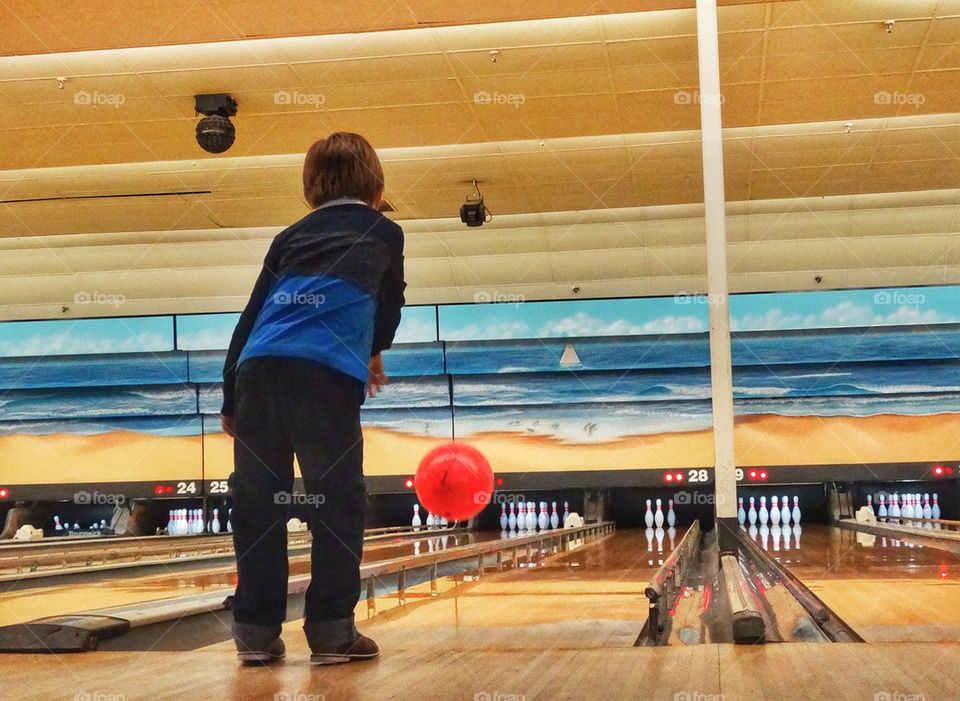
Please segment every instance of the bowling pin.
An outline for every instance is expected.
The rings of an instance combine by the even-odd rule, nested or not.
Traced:
[[[790,518],[790,514],[789,501],[787,496],[783,496],[781,499],[781,526],[785,527],[789,524]]]
[[[517,529],[522,532],[526,529],[526,525],[525,504],[522,502],[517,505]]]
[[[560,521],[559,519],[559,515],[557,511],[557,503],[552,501],[552,512],[550,518],[550,525],[552,529],[558,529]]]
[[[674,506],[672,498],[671,500],[668,500],[668,510],[666,518],[668,526],[672,529],[675,525],[676,521],[676,516],[674,510]]]
[[[879,506],[877,512],[877,518],[886,518],[888,514],[886,505],[885,504],[885,495],[881,494],[878,496]]]
[[[652,510],[652,502],[649,498],[646,501],[646,509],[644,518],[645,526],[648,528],[652,528],[654,524],[654,518]]]
[[[231,507],[228,511],[227,520],[227,531],[228,533],[232,533],[232,509]]]
[[[874,514],[875,516],[875,513],[872,500],[872,495],[867,494],[867,503],[866,505],[870,512]]]
[[[931,507],[929,494],[923,494],[923,505],[922,514],[924,519],[928,519],[932,518],[932,507]]]
[[[101,530],[106,529],[107,525],[105,519],[101,519],[100,524],[99,522],[99,527]]]
[[[938,503],[938,493],[933,493],[932,497],[931,518],[939,520],[941,517],[941,511],[940,507]]]
[[[904,495],[905,502],[903,507],[901,510],[901,514],[904,519],[911,519],[914,515],[914,511],[912,503],[912,497],[908,495]]]
[[[537,528],[537,523],[536,506],[534,502],[528,502],[527,517],[527,521],[526,523],[528,531],[535,532]]]
[[[777,496],[772,496],[771,500],[770,519],[772,525],[778,527],[780,519],[780,510]],[[775,539],[775,543],[779,544],[779,527]],[[774,548],[779,550],[779,547]]]
[[[55,530],[58,531],[62,531],[63,527],[60,522],[59,516],[54,516]]]
[[[793,509],[791,514],[793,522],[798,526],[799,526],[801,519],[801,511],[799,505],[799,497],[794,495],[793,502]],[[798,539],[798,548],[799,546],[799,537]],[[795,533],[796,536],[796,530]]]
[[[562,515],[561,522],[564,528],[566,528],[569,515],[569,503],[566,501],[564,501],[564,510]]]
[[[439,528],[440,527],[443,528],[447,528],[449,524],[448,518],[441,516],[437,524]]]
[[[80,529],[79,523],[77,522],[76,521],[73,525],[73,530],[79,531]]]
[[[769,512],[766,505],[766,497],[761,495],[760,500],[760,508],[758,512],[758,518],[761,526],[767,525],[769,518]]]
[[[901,511],[898,496],[895,492],[891,497],[890,508],[888,513],[890,518],[899,519],[901,515]]]
[[[738,497],[738,507],[737,516],[738,522],[741,526],[745,524],[746,520],[746,511],[744,510],[743,499],[742,497]]]
[[[422,520],[419,511],[420,507],[419,504],[415,504],[413,508],[413,516],[412,520],[411,525],[415,531],[419,531],[422,525]]]
[[[517,526],[517,517],[515,511],[515,506],[513,502],[509,503],[508,525],[508,529],[512,531],[516,530]]]
[[[221,531],[221,523],[219,519],[219,511],[216,507],[213,511],[213,517],[211,525],[211,531],[216,534],[219,534]]]
[[[664,515],[662,509],[662,499],[656,499],[656,510],[654,516],[654,523],[658,529],[662,528],[664,521]]]
[[[435,527],[436,522],[435,518],[432,513],[426,512],[427,514],[425,522],[426,528],[431,529]]]
[[[749,504],[748,519],[751,526],[755,525],[757,521],[757,513],[755,508],[755,504],[754,497],[749,497]]]
[[[507,530],[508,522],[508,517],[506,511],[506,504],[502,502],[501,507],[501,512],[500,516],[499,521],[501,528],[502,533]]]
[[[547,502],[541,502],[540,511],[538,518],[538,525],[541,530],[547,530],[550,525],[550,517],[547,510]]]

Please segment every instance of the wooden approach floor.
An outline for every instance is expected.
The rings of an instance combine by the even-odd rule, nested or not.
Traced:
[[[669,701],[734,701],[750,699],[839,699],[855,701],[945,701],[957,699],[960,686],[960,647],[953,643],[787,644],[761,646],[703,645],[692,647],[484,651],[452,650],[440,646],[406,645],[400,633],[379,639],[386,652],[378,661],[320,669],[306,664],[306,644],[288,634],[288,661],[268,668],[238,668],[230,650],[209,648],[190,653],[102,653],[70,657],[24,656],[6,660],[0,699],[132,701],[138,699],[321,701],[399,699],[439,699],[487,701],[662,699]]]

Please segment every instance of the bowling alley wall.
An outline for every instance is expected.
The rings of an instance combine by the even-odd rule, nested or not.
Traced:
[[[629,484],[629,473],[668,468],[701,468],[713,465],[707,298],[694,295],[654,298],[422,306],[406,308],[394,348],[384,354],[390,385],[364,406],[365,472],[369,477],[410,476],[431,447],[455,437],[481,448],[499,474],[611,472]],[[221,492],[232,469],[232,442],[219,427],[222,364],[237,313],[4,322],[0,326],[0,480],[12,499],[69,496],[78,484],[120,484],[131,494],[171,496]],[[960,287],[924,288],[734,295],[731,304],[738,466],[888,465],[960,461]]]

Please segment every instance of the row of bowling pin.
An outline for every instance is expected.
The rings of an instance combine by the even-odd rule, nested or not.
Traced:
[[[190,535],[203,534],[204,532],[219,533],[224,529],[219,517],[219,509],[215,508],[212,513],[212,519],[205,525],[202,509],[176,509],[170,511],[166,531],[168,535]],[[232,533],[232,525],[231,521],[232,509],[229,509],[225,530]]]
[[[665,516],[663,512],[661,499],[656,499],[655,503],[656,509],[652,511],[652,503],[650,499],[647,499],[644,520],[647,529],[651,528],[655,526],[659,529],[666,523],[671,528],[675,526],[676,518],[673,506],[673,500],[668,500],[668,510]]]
[[[68,531],[72,530],[77,531],[81,530],[80,523],[76,522],[71,526],[69,522],[61,525],[59,516],[54,516],[55,531]],[[86,530],[97,531],[104,530],[108,527],[105,519],[101,519],[99,522],[95,522]]]
[[[778,553],[781,549],[781,537],[784,551],[791,551],[791,534],[795,539],[795,549],[800,550],[800,540],[802,533],[802,527],[796,522],[792,527],[788,524],[782,525],[775,524],[771,526],[761,525],[758,530],[756,525],[750,524],[749,529],[745,528],[752,539],[756,542],[759,534],[760,543],[764,550],[770,550],[770,538],[772,535],[772,550]]]
[[[771,497],[771,505],[768,510],[766,496],[761,496],[759,502],[759,510],[756,506],[754,497],[749,497],[749,509],[745,510],[743,497],[738,498],[738,507],[737,516],[739,524],[743,525],[748,522],[751,526],[756,524],[765,525],[769,524],[775,526],[779,525],[788,526],[792,520],[794,524],[799,524],[802,516],[799,504],[799,497],[794,495],[792,510],[789,505],[789,498],[785,495],[780,502],[776,496]]]
[[[565,527],[569,514],[569,503],[564,501],[564,509],[562,517],[558,512],[557,502],[553,501],[551,510],[548,514],[547,501],[541,501],[538,514],[535,502],[520,503],[515,510],[515,504],[511,502],[509,506],[509,513],[506,504],[501,504],[501,512],[499,520],[501,531],[528,531],[533,532],[559,528],[562,523]]]
[[[889,507],[887,503],[887,497],[884,493],[877,495],[877,505],[874,513],[878,518],[935,519],[940,519],[941,511],[938,501],[938,494],[934,492],[931,503],[930,495],[925,493],[922,497],[919,493],[899,495],[895,493],[889,496]],[[867,495],[867,507],[874,511],[873,495]]]
[[[420,513],[420,505],[415,503],[413,518],[411,524],[414,530],[418,530],[425,525],[428,529],[437,528],[445,528],[449,526],[449,520],[444,517],[436,516],[425,510],[426,518],[422,519]]]

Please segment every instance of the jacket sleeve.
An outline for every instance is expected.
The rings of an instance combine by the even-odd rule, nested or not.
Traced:
[[[258,315],[277,277],[279,237],[276,237],[265,258],[263,266],[255,284],[249,300],[240,317],[231,339],[223,371],[223,402],[221,413],[226,416],[234,416],[236,365],[256,321]]]
[[[402,230],[398,226],[396,240],[391,253],[391,259],[382,279],[377,294],[377,303],[371,356],[376,356],[391,346],[401,318],[401,310],[405,302],[404,292],[406,285],[404,278],[404,239]]]

